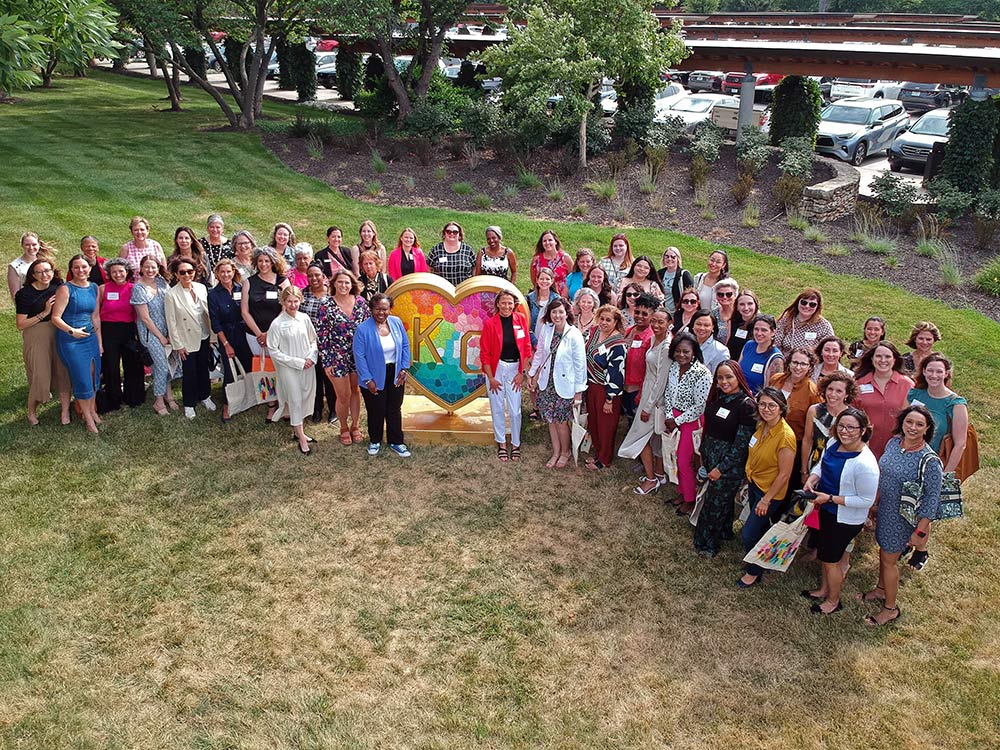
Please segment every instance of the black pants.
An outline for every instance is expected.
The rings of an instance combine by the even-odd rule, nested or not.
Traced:
[[[326,375],[325,371],[322,366],[315,366],[317,384],[314,405],[313,417],[318,420],[322,418],[324,399],[324,394],[328,409],[328,413],[331,417],[335,415],[336,399],[336,394],[332,381]]]
[[[196,351],[189,350],[182,366],[182,390],[183,406],[188,407],[194,407],[199,402],[210,397],[211,393],[210,371],[212,359],[209,338],[202,339],[200,348]]]
[[[144,370],[136,349],[138,344],[136,323],[112,322],[103,322],[101,328],[104,351],[101,364],[104,393],[104,411],[118,410],[123,402],[131,407],[140,406],[145,400]]]
[[[364,400],[367,416],[369,439],[371,443],[381,443],[383,439],[383,431],[387,432],[388,442],[393,445],[404,443],[401,410],[405,387],[395,385],[395,364],[386,364],[385,383],[383,389],[373,395],[365,386],[360,389]]]

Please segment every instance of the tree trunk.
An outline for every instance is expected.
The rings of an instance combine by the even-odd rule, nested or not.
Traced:
[[[376,32],[374,34],[377,47],[384,63],[384,71],[389,85],[396,99],[398,108],[397,125],[401,129],[406,118],[412,110],[412,105],[408,91],[395,65],[389,29],[388,33]]]
[[[232,127],[243,127],[240,123],[241,121],[216,87],[195,72],[185,58],[180,53],[180,49],[175,43],[171,42],[171,47],[173,55],[188,76],[190,80],[194,82],[214,99],[227,118]],[[241,92],[233,88],[233,96],[239,104],[242,99]],[[252,127],[252,123],[247,127]]]
[[[51,88],[53,73],[58,63],[58,59],[52,55],[42,69],[43,88]]]
[[[143,44],[145,55],[145,61],[149,69],[151,78],[156,78],[158,73],[157,57],[153,51],[153,47],[148,37],[143,36]]]
[[[580,125],[579,136],[579,165],[581,169],[586,169],[587,165],[587,130],[589,115],[589,110],[584,112]],[[593,97],[596,92],[596,84],[592,82],[588,85],[587,96],[588,102],[592,102]]]
[[[166,61],[161,57],[158,61],[168,93],[168,97],[171,105],[170,110],[176,112],[181,111],[179,87],[177,82],[171,75],[168,69]]]

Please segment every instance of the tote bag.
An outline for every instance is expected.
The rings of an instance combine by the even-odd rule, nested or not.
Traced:
[[[234,378],[233,382],[226,385],[225,390],[230,417],[255,406],[259,403],[256,397],[257,385],[246,372],[237,358],[233,357],[229,359],[230,368]]]
[[[763,568],[780,572],[787,571],[808,531],[804,521],[812,508],[807,506],[806,511],[793,521],[789,523],[782,521],[776,523],[744,557],[744,561],[751,564],[755,564]]]
[[[276,375],[272,359],[266,355],[266,350],[262,350],[261,356],[254,358],[254,369],[249,375],[255,398],[255,405],[263,404],[277,400]]]

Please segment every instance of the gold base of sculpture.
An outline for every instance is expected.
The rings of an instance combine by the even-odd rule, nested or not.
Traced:
[[[450,413],[443,411],[441,407],[426,397],[407,393],[404,399],[402,409],[403,430],[406,442],[411,445],[493,445],[494,441],[489,402],[487,398],[478,398]]]

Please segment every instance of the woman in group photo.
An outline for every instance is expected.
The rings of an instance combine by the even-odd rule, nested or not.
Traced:
[[[476,251],[465,240],[464,228],[456,222],[447,222],[442,230],[441,241],[431,248],[427,256],[428,270],[441,276],[453,285],[456,286],[472,276],[476,258]]]
[[[605,271],[609,283],[613,291],[617,294],[620,289],[621,281],[630,270],[634,261],[629,241],[626,235],[619,233],[612,237],[607,254],[601,260],[599,266]]]
[[[730,271],[728,255],[724,250],[718,249],[709,254],[707,261],[707,270],[695,275],[693,287],[699,296],[699,306],[704,309],[709,310],[713,309],[717,303],[715,296],[715,287],[719,281],[730,277]]]
[[[902,357],[891,342],[881,341],[863,353],[854,374],[858,392],[855,405],[865,411],[872,426],[872,435],[869,442],[869,447],[877,458],[881,457],[887,443],[896,430],[898,413],[906,404],[908,395],[913,386],[913,381],[903,373]]]
[[[594,455],[586,461],[587,468],[594,470],[606,469],[613,460],[614,439],[621,411],[621,398],[624,386],[624,369],[626,354],[625,326],[621,311],[611,305],[604,304],[597,311],[597,326],[592,330],[586,345],[588,380],[586,399],[588,418],[588,427],[591,437]]]
[[[865,321],[862,339],[852,342],[848,347],[847,352],[851,369],[856,370],[861,358],[864,354],[886,338],[886,322],[879,316],[871,316]]]
[[[243,293],[243,283],[241,274],[234,260],[224,258],[216,263],[213,270],[217,283],[207,294],[208,306],[211,329],[216,336],[221,356],[223,372],[223,386],[234,382],[235,374],[232,360],[238,361],[243,370],[249,373],[252,369],[252,354],[245,335],[241,308]],[[223,403],[221,415],[221,422],[228,423],[231,419],[224,386],[222,390]]]
[[[207,235],[198,240],[206,256],[205,261],[209,270],[214,269],[217,263],[224,259],[230,259],[234,256],[231,241],[224,236],[224,221],[221,215],[217,213],[211,213],[206,221]]]
[[[551,230],[546,230],[540,236],[536,244],[530,267],[530,280],[533,287],[537,285],[538,273],[544,268],[549,269],[553,276],[553,289],[558,296],[565,298],[568,294],[567,279],[573,266],[573,262],[569,255],[565,252],[557,235]]]
[[[379,240],[377,227],[373,221],[369,219],[362,222],[359,228],[359,240],[351,249],[351,267],[357,275],[362,271],[360,258],[363,252],[374,252],[378,257],[380,267],[384,268],[387,263],[387,255],[385,245]]]
[[[694,288],[694,280],[690,272],[683,268],[682,263],[681,251],[676,247],[670,245],[663,253],[661,259],[662,266],[657,273],[664,291],[663,306],[671,316],[677,311],[683,289]]]
[[[7,275],[8,290],[12,299],[24,285],[28,268],[35,260],[42,259],[46,260],[51,264],[55,263],[54,251],[41,240],[35,232],[25,232],[20,239],[21,255],[11,261],[8,266]]]
[[[427,261],[421,248],[415,231],[408,226],[400,234],[396,246],[390,254],[388,260],[388,275],[394,280],[413,273],[424,273],[428,271]]]
[[[123,403],[132,408],[139,407],[145,400],[144,367],[140,356],[135,308],[130,304],[134,285],[130,268],[124,259],[114,258],[106,262],[107,282],[99,287],[99,311],[101,322],[103,352],[102,356],[103,402],[99,411],[108,412],[118,410]]]
[[[576,259],[571,272],[567,278],[568,299],[576,300],[576,296],[580,289],[584,287],[588,273],[595,266],[597,262],[595,255],[592,249],[588,248],[580,248],[576,254]]]
[[[195,280],[198,270],[194,262],[184,256],[173,259],[170,268],[171,275],[178,283],[167,291],[164,301],[168,333],[172,348],[180,358],[182,370],[182,396],[185,418],[195,419],[195,406],[200,405],[213,413],[217,408],[211,397],[210,373],[212,368],[212,356],[210,343],[211,327],[208,305],[208,295],[206,287]]]
[[[158,416],[167,416],[169,410],[175,410],[179,408],[175,400],[171,384],[179,361],[170,344],[165,311],[165,295],[169,288],[166,269],[154,256],[146,256],[140,260],[138,279],[132,289],[131,304],[135,307],[139,341],[148,351],[152,362],[151,366],[153,403],[152,408]]]
[[[311,414],[315,393],[316,381],[311,370],[316,367],[319,359],[316,333],[308,316],[298,311],[304,295],[298,287],[291,285],[282,289],[280,296],[282,311],[268,327],[266,347],[275,364],[278,405],[272,416],[272,421],[278,421],[287,413],[293,432],[293,439],[297,441],[301,453],[308,456],[313,452],[310,443],[316,442],[304,432],[304,419],[307,414]]]
[[[134,216],[128,225],[133,238],[122,246],[119,256],[125,259],[135,274],[140,272],[139,266],[142,259],[147,256],[153,257],[161,267],[166,268],[167,264],[165,255],[160,243],[150,237],[150,222],[142,216]]]
[[[835,335],[832,325],[822,316],[822,296],[819,290],[814,288],[807,288],[781,313],[776,322],[775,344],[779,349],[784,357],[788,357],[793,349],[805,347],[813,350],[819,341]]]
[[[758,299],[756,293],[749,289],[742,288],[735,299],[735,307],[736,313],[730,321],[730,329],[727,344],[732,359],[738,362],[747,343],[753,339],[753,330],[754,322],[760,312]]]
[[[903,371],[912,378],[920,371],[924,360],[928,358],[941,338],[940,331],[934,323],[927,321],[921,321],[914,325],[906,342],[911,351],[903,355],[902,362]]]
[[[479,250],[473,271],[473,275],[485,275],[499,277],[516,284],[517,272],[517,261],[515,252],[502,243],[503,235],[501,228],[495,225],[486,227],[485,234],[486,245]]]

